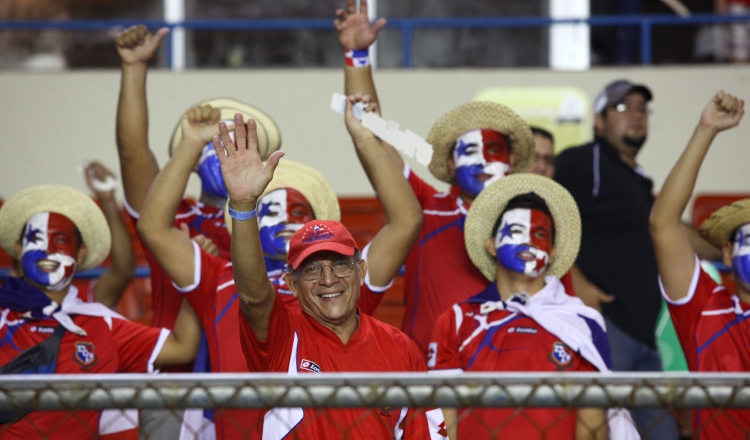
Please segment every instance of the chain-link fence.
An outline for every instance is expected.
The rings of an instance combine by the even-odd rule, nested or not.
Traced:
[[[667,417],[675,417],[689,436],[716,428],[735,430],[723,439],[750,438],[750,376],[746,374],[633,374],[629,373],[501,374],[481,373],[447,377],[412,374],[307,374],[296,376],[278,374],[84,375],[4,376],[0,384],[0,417],[5,419],[0,428],[0,438],[22,434],[27,438],[74,438],[71,434],[85,432],[84,437],[96,438],[136,429],[141,418],[140,438],[167,438],[158,430],[170,425],[177,426],[172,435],[188,438],[260,438],[264,426],[279,422],[290,423],[289,414],[296,412],[305,416],[293,428],[322,426],[335,432],[335,438],[391,438],[392,434],[382,436],[372,432],[363,437],[356,427],[371,418],[383,420],[384,433],[388,431],[387,419],[397,419],[395,426],[403,428],[436,408],[443,408],[447,424],[438,427],[440,435],[457,429],[461,438],[504,438],[506,432],[537,432],[532,436],[512,438],[558,438],[561,433],[586,427],[593,437],[603,429],[606,437],[607,416],[599,420],[588,415],[605,412],[596,409],[624,408],[633,409],[663,408]],[[143,422],[144,413],[156,419],[146,426]],[[641,434],[648,435],[650,426],[637,426]],[[336,425],[343,420],[350,420],[350,426]]]

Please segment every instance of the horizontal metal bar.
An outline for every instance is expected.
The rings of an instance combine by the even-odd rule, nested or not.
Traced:
[[[602,374],[588,373],[555,373],[533,374],[509,373],[475,373],[449,377],[417,374],[372,373],[368,374],[314,374],[294,376],[283,374],[232,374],[5,376],[0,387],[0,410],[36,409],[47,410],[60,409],[151,408],[234,408],[313,407],[333,408],[399,406],[425,407],[440,406],[475,407],[612,407],[643,408],[666,407],[675,408],[750,408],[750,379],[747,374],[627,373]]]
[[[389,18],[387,27],[395,29],[414,28],[483,28],[546,27],[559,24],[587,24],[591,26],[638,26],[647,21],[654,25],[681,25],[744,22],[750,22],[750,15],[696,14],[684,18],[670,14],[654,14],[652,15],[612,15],[594,16],[583,19],[570,18],[566,19],[553,19],[546,17],[475,17],[441,18]],[[97,31],[140,24],[144,24],[150,28],[180,26],[192,30],[334,30],[331,19],[266,19],[218,20],[187,20],[183,22],[175,23],[153,20],[84,20],[50,21],[0,20],[0,30],[60,30]]]

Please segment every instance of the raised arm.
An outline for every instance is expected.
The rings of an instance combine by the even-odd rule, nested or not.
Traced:
[[[146,94],[146,83],[147,65],[155,53],[163,37],[169,32],[169,28],[162,28],[153,36],[144,25],[130,27],[116,37],[115,44],[122,63],[122,72],[116,124],[116,137],[125,197],[128,203],[136,212],[140,212],[144,200],[149,187],[159,170],[158,164],[148,142],[148,112]]]
[[[402,172],[393,161],[389,160],[388,154],[381,141],[368,130],[353,116],[352,107],[356,102],[362,101],[369,104],[366,111],[376,111],[378,105],[369,102],[369,97],[350,96],[347,101],[347,107],[345,119],[348,130],[355,145],[359,159],[385,211],[388,222],[378,233],[373,240],[368,252],[368,269],[370,282],[375,286],[385,286],[391,281],[401,268],[418,237],[423,218],[421,206]]]
[[[194,282],[195,254],[190,238],[174,226],[174,219],[191,172],[197,163],[203,148],[218,131],[218,122],[220,118],[220,111],[209,106],[198,106],[188,111],[182,122],[183,137],[173,156],[154,180],[143,203],[141,215],[137,225],[138,230],[145,244],[163,269],[176,285],[182,287],[190,286]]]
[[[135,258],[131,238],[114,197],[115,185],[114,174],[100,163],[95,161],[89,164],[84,171],[87,185],[99,202],[110,229],[112,239],[111,254],[112,265],[97,281],[94,287],[94,300],[112,308],[116,307],[120,298],[131,280],[133,279],[135,270]]]
[[[278,150],[270,156],[265,164],[260,160],[257,144],[257,129],[255,121],[250,119],[245,127],[242,115],[238,113],[235,116],[235,141],[234,143],[224,122],[219,123],[221,137],[215,136],[213,142],[216,153],[220,160],[222,172],[229,196],[229,206],[232,217],[232,244],[231,248],[234,278],[239,295],[241,308],[258,340],[265,341],[268,334],[269,320],[275,297],[275,290],[267,275],[255,212],[257,201],[271,180],[275,169],[284,153]],[[238,216],[246,219],[237,220]]]
[[[718,92],[709,102],[704,109],[699,122],[683,153],[670,173],[652,209],[650,220],[650,229],[661,280],[665,291],[672,300],[679,300],[687,295],[695,268],[695,254],[690,241],[689,233],[681,221],[682,214],[692,194],[700,167],[714,138],[720,131],[736,126],[744,113],[744,101],[723,92]]]
[[[197,316],[192,308],[187,301],[183,299],[180,311],[176,320],[174,328],[170,333],[154,363],[158,367],[170,365],[178,365],[193,361],[197,353],[200,341],[201,333],[201,326]]]

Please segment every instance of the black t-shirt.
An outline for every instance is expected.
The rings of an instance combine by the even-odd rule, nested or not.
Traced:
[[[592,143],[566,150],[558,156],[554,179],[568,189],[577,202],[582,217],[582,238],[580,251],[576,263],[588,279],[606,293],[614,295],[616,299],[611,303],[602,303],[602,312],[628,334],[650,345],[655,347],[655,328],[661,306],[661,296],[658,284],[658,270],[649,230],[649,215],[655,199],[652,193],[653,183],[639,167],[631,168],[621,160],[617,152],[603,139],[597,138]]]

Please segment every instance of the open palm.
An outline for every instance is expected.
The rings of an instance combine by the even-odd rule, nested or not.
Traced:
[[[347,50],[363,50],[369,47],[377,38],[379,32],[386,23],[386,20],[382,18],[377,20],[374,24],[370,23],[367,12],[368,12],[367,0],[360,0],[360,11],[358,14],[356,10],[355,0],[346,0],[347,7],[346,10],[340,10],[336,11],[337,19],[333,22],[338,33],[340,44]]]

